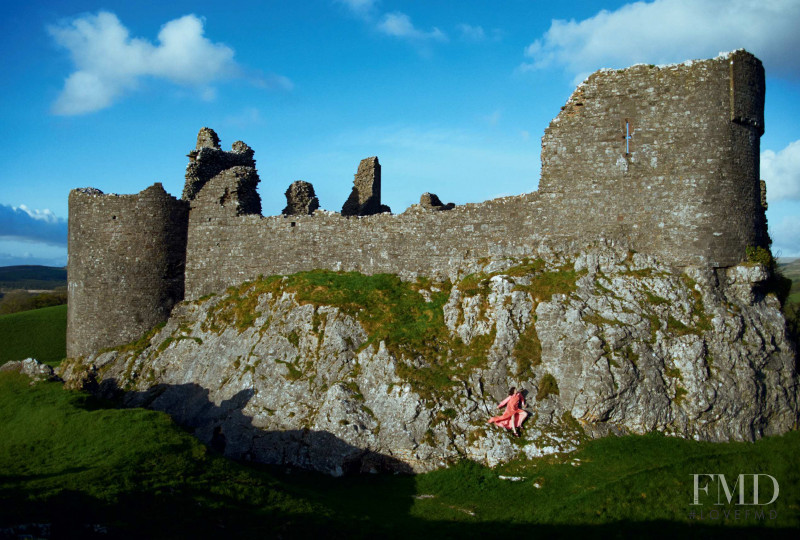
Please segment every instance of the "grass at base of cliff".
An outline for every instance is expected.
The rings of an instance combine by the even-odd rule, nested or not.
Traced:
[[[325,516],[325,508],[284,492],[272,477],[243,467],[211,453],[193,437],[176,426],[166,414],[140,409],[121,409],[83,393],[64,391],[60,383],[41,383],[31,386],[27,377],[14,373],[0,374],[0,423],[3,427],[0,452],[0,528],[29,523],[53,523],[53,537],[92,536],[84,524],[102,524],[114,531],[136,531],[148,537],[184,537],[213,535],[212,530],[222,531],[229,521],[239,520],[238,530],[290,526],[301,530],[315,523],[307,516]]]
[[[0,366],[8,361],[21,360],[30,357],[35,358],[41,362],[56,366],[66,355],[66,327],[67,305],[61,305],[4,315],[0,315]]]
[[[418,477],[384,474],[335,479],[311,472],[235,463],[212,453],[161,413],[137,409],[120,409],[82,393],[64,391],[59,383],[31,384],[19,374],[1,374],[0,379],[0,501],[0,529],[27,523],[52,523],[54,537],[92,537],[87,525],[100,525],[108,529],[98,537],[250,537],[267,534],[291,538],[324,532],[326,537],[484,536],[527,533],[535,524],[537,532],[560,535],[645,533],[668,536],[689,532],[709,536],[781,533],[800,526],[800,433],[794,432],[753,443],[701,443],[658,435],[614,437],[590,441],[573,454],[507,464],[495,470],[467,461]],[[763,509],[776,511],[774,520],[722,518],[703,521],[688,518],[690,511],[735,510],[734,506],[714,506],[716,491],[700,506],[692,507],[692,473],[723,473],[732,483],[738,474],[769,473],[781,483],[779,500]],[[497,475],[525,477],[519,482],[504,481]]]

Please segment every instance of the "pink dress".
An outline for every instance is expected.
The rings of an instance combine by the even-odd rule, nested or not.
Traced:
[[[506,407],[504,414],[500,416],[495,416],[488,420],[489,423],[493,423],[501,427],[508,429],[518,428],[529,414],[520,408],[520,403],[524,408],[525,404],[524,396],[518,392],[513,395],[508,397],[499,404],[498,408]]]

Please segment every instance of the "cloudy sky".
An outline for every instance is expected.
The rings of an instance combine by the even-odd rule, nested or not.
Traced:
[[[193,148],[198,128],[209,125],[219,133],[224,149],[239,138],[255,148],[265,214],[277,214],[285,204],[283,193],[292,180],[312,181],[324,209],[339,210],[349,192],[359,159],[378,154],[383,166],[383,199],[395,211],[402,211],[428,190],[445,200],[463,204],[537,189],[541,135],[577,84],[595,69],[643,63],[661,64],[708,57],[744,47],[763,59],[767,74],[766,132],[762,140],[762,176],[768,183],[770,227],[776,254],[800,257],[800,12],[800,0],[693,0],[538,2],[532,0],[478,1],[307,0],[303,2],[104,1],[57,1],[8,3],[0,21],[0,44],[3,54],[0,90],[0,264],[66,264],[67,195],[71,188],[92,186],[107,192],[135,193],[158,181],[173,195],[181,195],[187,152]]]

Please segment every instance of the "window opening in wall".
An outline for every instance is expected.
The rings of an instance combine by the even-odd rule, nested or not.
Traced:
[[[627,118],[625,121],[625,137],[624,135],[626,146],[625,151],[626,155],[630,154],[630,141],[632,137],[629,120]]]

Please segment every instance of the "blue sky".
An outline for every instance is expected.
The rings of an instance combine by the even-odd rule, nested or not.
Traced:
[[[173,195],[180,196],[188,153],[201,126],[214,127],[226,149],[236,140],[245,140],[256,152],[264,214],[278,214],[285,204],[284,190],[297,178],[312,182],[324,209],[339,211],[348,195],[359,159],[378,154],[383,166],[383,200],[400,213],[428,190],[458,204],[535,190],[538,185],[541,135],[579,82],[595,69],[625,67],[639,62],[660,64],[709,57],[744,46],[763,60],[767,74],[766,132],[762,140],[762,176],[768,183],[770,227],[776,254],[800,257],[800,31],[800,0],[658,0],[647,2],[426,1],[332,0],[240,2],[128,1],[15,2],[5,6],[0,26],[2,61],[0,92],[0,264],[66,264],[67,195],[72,188],[89,186],[116,193],[135,193],[158,181]]]

